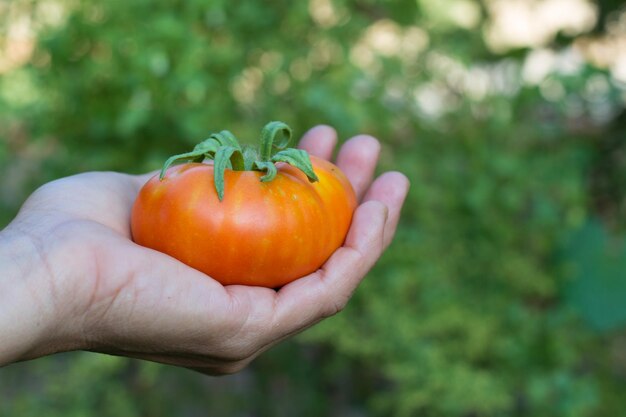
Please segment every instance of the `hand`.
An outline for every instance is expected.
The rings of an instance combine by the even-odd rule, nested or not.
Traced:
[[[164,254],[132,243],[129,227],[129,214],[136,195],[148,177],[109,173],[85,173],[45,184],[28,199],[17,217],[0,235],[0,260],[8,274],[0,279],[0,356],[0,364],[32,358],[56,352],[81,349],[150,360],[194,369],[211,374],[233,373],[241,369],[262,352],[277,343],[342,310],[362,279],[392,240],[408,186],[407,177],[395,172],[384,174],[371,183],[381,145],[369,136],[358,136],[346,142],[339,152],[336,163],[350,179],[361,202],[356,211],[344,246],[336,251],[320,270],[285,286],[278,291],[261,287],[226,286]],[[336,133],[330,127],[318,126],[303,136],[300,146],[315,155],[329,159],[336,144]]]

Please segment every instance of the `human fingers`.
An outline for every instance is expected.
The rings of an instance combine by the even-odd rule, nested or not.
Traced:
[[[357,195],[358,200],[360,201],[372,181],[380,151],[380,144],[374,137],[367,135],[360,135],[352,138],[345,143],[341,148],[337,157],[336,164],[349,179]]]
[[[410,185],[408,178],[403,174],[399,172],[388,172],[381,175],[372,185],[365,194],[363,201],[379,201],[385,204],[389,210],[389,214],[386,222],[385,229],[384,244],[385,248],[390,244],[394,236],[399,220],[402,207],[407,195]]]
[[[371,200],[359,206],[355,212],[352,224],[344,245],[336,251],[320,270],[308,276],[295,281],[282,288],[277,294],[273,319],[274,339],[282,338],[299,332],[325,318],[335,314],[343,309],[353,292],[366,274],[379,258],[382,252],[384,243],[384,229],[388,213],[387,207],[382,202]]]
[[[337,133],[332,127],[324,125],[319,125],[311,129],[304,134],[298,146],[302,149],[315,156],[328,160],[332,158],[333,151],[337,142]]]
[[[337,294],[342,294],[334,308],[330,306],[330,314],[341,310],[360,281],[359,275],[365,275],[381,254],[377,252],[377,245],[371,243],[381,238],[377,231],[376,216],[370,212],[366,215],[359,211],[358,218],[356,213],[350,233],[346,240],[346,246],[339,249],[335,255],[327,262],[322,271],[326,276],[337,276],[342,277],[333,291]],[[364,203],[378,202],[383,204],[383,212],[386,212],[382,235],[382,245],[383,249],[389,245],[395,233],[403,204],[409,189],[409,182],[405,175],[398,172],[387,172],[376,179],[364,197]],[[353,246],[370,248],[360,253],[369,253],[368,260],[362,264],[352,263],[356,269],[351,270],[349,259],[344,253],[344,248]],[[292,333],[296,333],[320,320],[327,314],[319,316],[314,307],[308,310],[308,325],[306,317],[299,324],[304,327],[293,326]],[[374,220],[370,229],[366,231],[366,224],[370,219]],[[302,281],[310,278],[304,278],[291,284],[295,288]],[[283,292],[293,290],[286,287],[279,293],[279,297],[283,297]],[[301,294],[314,293],[308,290]],[[352,280],[342,278],[352,276]],[[330,275],[325,271],[331,271]],[[351,275],[350,271],[356,273]],[[293,305],[298,305],[298,301]],[[287,334],[285,338],[291,334]]]

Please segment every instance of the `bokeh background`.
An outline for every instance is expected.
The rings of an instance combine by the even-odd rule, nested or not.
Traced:
[[[319,122],[335,126],[343,140],[362,131],[377,136],[384,143],[380,170],[401,170],[413,181],[396,240],[342,314],[271,350],[240,374],[218,379],[151,363],[81,352],[58,355],[0,369],[0,416],[344,416],[531,416],[535,417],[622,416],[626,405],[626,8],[621,0],[309,0],[305,1],[147,0],[0,0],[0,225],[7,225],[31,190],[52,179],[88,170],[116,170],[134,173],[157,169],[168,155],[184,151],[211,132],[227,128],[248,141],[255,141],[260,128],[269,120],[284,120],[299,134]]]

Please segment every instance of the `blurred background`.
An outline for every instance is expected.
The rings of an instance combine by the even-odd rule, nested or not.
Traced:
[[[621,0],[310,0],[306,1],[146,0],[0,0],[0,225],[5,226],[35,187],[55,178],[89,170],[115,170],[137,173],[158,168],[167,156],[186,150],[211,132],[226,128],[251,143],[267,120],[284,120],[299,134],[318,123],[336,126],[342,140],[364,131],[384,142],[380,170],[399,170],[410,176],[412,187],[396,240],[342,314],[271,350],[241,374],[215,379],[161,365],[89,353],[68,353],[0,369],[0,415],[5,416],[356,416],[551,416],[621,416],[626,406],[626,8]]]

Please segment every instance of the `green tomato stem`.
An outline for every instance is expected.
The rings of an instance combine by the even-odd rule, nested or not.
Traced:
[[[167,159],[160,173],[160,180],[164,179],[167,169],[172,165],[176,163],[203,162],[205,159],[214,160],[214,184],[219,200],[223,200],[225,189],[224,179],[227,168],[234,171],[257,171],[266,172],[259,180],[265,182],[272,181],[278,173],[275,163],[282,162],[287,163],[299,169],[306,175],[310,182],[318,181],[307,151],[290,148],[293,140],[291,127],[282,122],[274,121],[267,124],[261,131],[259,150],[249,147],[241,147],[238,140],[230,131],[224,130],[220,132],[211,134],[209,138],[196,145],[193,151],[173,156]]]

